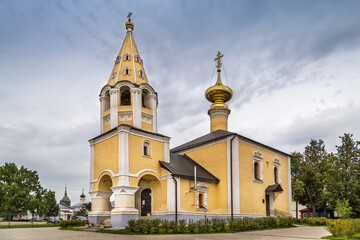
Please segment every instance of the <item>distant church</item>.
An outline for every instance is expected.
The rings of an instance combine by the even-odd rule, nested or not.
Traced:
[[[172,220],[185,219],[203,219],[205,212],[208,218],[278,216],[291,214],[291,191],[290,158],[288,154],[228,130],[228,118],[230,111],[226,103],[230,100],[233,94],[230,88],[222,84],[221,77],[222,55],[219,51],[216,58],[218,75],[216,84],[205,91],[205,96],[212,104],[208,111],[210,118],[210,133],[171,149],[169,147],[170,137],[157,133],[157,119],[158,95],[149,83],[141,56],[135,43],[133,34],[134,26],[129,15],[126,24],[126,35],[107,84],[100,90],[100,135],[90,140],[91,156],[90,185],[90,194],[92,201],[92,210],[89,214],[89,220],[96,224],[111,217],[112,227],[124,227],[129,219],[137,219],[142,216]],[[109,198],[113,194],[115,201],[112,211]]]

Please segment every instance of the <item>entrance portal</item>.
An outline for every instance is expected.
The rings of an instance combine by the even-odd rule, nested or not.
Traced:
[[[147,213],[151,213],[151,190],[149,189],[144,189],[141,193],[141,216],[147,216]]]
[[[266,194],[266,216],[270,216],[270,195],[268,194]]]

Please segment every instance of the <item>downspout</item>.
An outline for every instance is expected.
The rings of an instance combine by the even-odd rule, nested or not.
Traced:
[[[178,208],[177,204],[178,206],[177,200],[177,196],[178,198],[177,193],[177,181],[174,176],[174,174],[172,174],[172,177],[175,183],[175,220],[177,223],[178,219]]]
[[[231,140],[230,141],[230,173],[231,181],[230,179],[231,191],[231,219],[233,219],[233,167],[232,150],[232,140],[237,136],[233,136]]]

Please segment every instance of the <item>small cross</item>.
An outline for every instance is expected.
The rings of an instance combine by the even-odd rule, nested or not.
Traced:
[[[213,60],[217,62],[217,66],[216,66],[219,70],[222,65],[221,60],[221,59],[224,55],[220,53],[222,52],[218,51],[217,56],[217,57]]]
[[[128,16],[126,17],[128,17],[128,21],[131,22],[131,18],[132,12],[129,12]]]

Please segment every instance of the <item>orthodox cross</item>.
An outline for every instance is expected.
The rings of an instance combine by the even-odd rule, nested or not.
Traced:
[[[132,12],[129,12],[128,16],[126,17],[128,17],[128,21],[131,22],[131,18]]]
[[[221,59],[224,55],[220,53],[222,52],[218,51],[217,56],[217,57],[213,60],[217,62],[217,66],[216,66],[218,70],[220,69],[222,65],[221,60]]]

